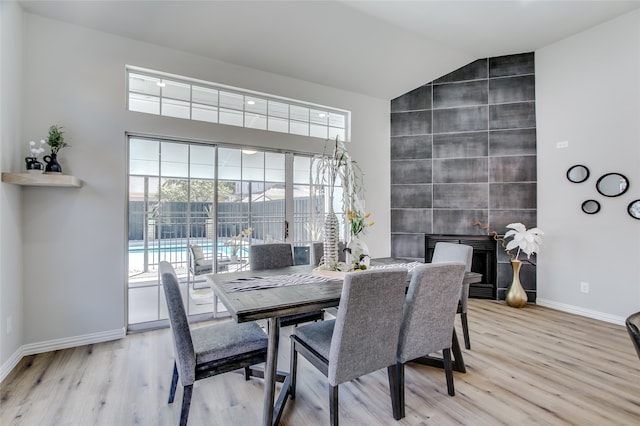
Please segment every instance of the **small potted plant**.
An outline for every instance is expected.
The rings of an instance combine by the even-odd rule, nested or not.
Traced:
[[[43,157],[43,159],[47,164],[45,168],[45,173],[61,173],[62,169],[57,160],[57,155],[59,150],[69,145],[64,140],[63,126],[53,125],[50,126],[48,135],[46,142],[49,146],[51,150],[51,154]]]

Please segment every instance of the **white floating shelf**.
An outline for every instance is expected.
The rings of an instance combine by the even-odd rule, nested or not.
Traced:
[[[36,186],[59,187],[74,187],[78,188],[82,186],[82,181],[78,178],[74,176],[55,173],[8,173],[2,172],[2,181],[9,183],[26,186]]]

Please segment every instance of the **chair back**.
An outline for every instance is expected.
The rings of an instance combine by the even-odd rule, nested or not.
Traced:
[[[199,265],[201,261],[205,258],[202,248],[198,245],[194,244],[189,246],[190,251],[195,265]]]
[[[183,386],[187,386],[195,381],[195,373],[196,357],[187,317],[177,277],[174,268],[169,262],[161,261],[159,265],[159,269],[164,290],[168,311],[170,326],[172,332],[173,338],[176,362],[178,368],[180,380]]]
[[[324,246],[323,242],[311,242],[311,254],[310,258],[313,265],[319,265],[321,260],[323,256]],[[346,246],[344,242],[340,241],[338,244],[338,260],[342,262],[346,262],[346,254],[344,250]]]
[[[319,265],[323,255],[324,246],[323,242],[312,242],[311,245],[310,264],[315,265]]]
[[[465,264],[465,271],[470,272],[472,267],[473,247],[468,245],[453,243],[441,242],[437,242],[435,246],[432,258],[431,263],[452,262],[461,262]]]
[[[268,243],[270,244],[252,245],[250,248],[249,253],[250,269],[255,270],[272,269],[293,266],[294,264],[293,252],[291,244],[287,243]]]
[[[636,313],[631,315],[627,318],[625,322],[627,330],[629,334],[634,345],[636,352],[640,358],[640,312]]]
[[[408,270],[400,268],[391,268],[349,273],[345,277],[339,306],[332,337],[329,354],[328,381],[333,386],[352,380],[363,375],[396,364],[396,344],[399,332]]]
[[[404,304],[402,321],[399,335],[398,348],[398,362],[402,363],[447,348],[451,348],[454,323],[466,265],[460,262],[450,262],[448,263],[428,264],[417,266],[413,271],[411,280]]]
[[[441,242],[437,242],[435,246],[432,258],[432,263],[451,262],[463,262],[465,265],[465,272],[471,272],[473,253],[473,247],[468,245],[453,243]],[[469,285],[465,285],[461,290],[460,295],[460,301],[463,313],[467,311],[469,292]]]

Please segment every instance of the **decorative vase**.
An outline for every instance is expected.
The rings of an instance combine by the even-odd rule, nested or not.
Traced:
[[[513,279],[511,284],[507,292],[506,297],[506,302],[509,306],[517,308],[521,308],[527,305],[527,295],[522,286],[519,277],[520,270],[522,262],[518,260],[511,260],[511,263],[513,271]]]
[[[324,227],[324,245],[323,249],[324,259],[324,264],[333,267],[338,261],[338,244],[339,220],[331,207],[325,218]]]
[[[30,172],[37,172],[41,173],[43,169],[43,167],[42,163],[37,160],[37,157],[25,157],[26,167],[27,171]]]
[[[43,158],[46,163],[47,163],[45,169],[45,173],[62,173],[62,169],[60,165],[57,160],[57,155],[56,153],[52,153],[51,155],[44,156]]]
[[[362,240],[356,236],[352,236],[347,246],[348,249],[346,258],[347,264],[355,269],[368,269],[370,265],[370,256],[368,247],[366,243]]]

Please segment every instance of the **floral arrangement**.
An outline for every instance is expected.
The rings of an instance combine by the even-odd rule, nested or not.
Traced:
[[[349,222],[350,226],[350,232],[352,236],[357,237],[360,233],[365,233],[366,228],[374,225],[376,223],[373,221],[367,221],[370,217],[370,212],[364,213],[358,210],[352,210],[348,209],[347,212],[347,218]]]
[[[231,248],[231,256],[237,256],[240,248],[242,246],[244,238],[249,238],[252,234],[252,230],[251,226],[238,234],[225,241],[224,245]]]
[[[519,260],[519,256],[521,251],[527,254],[527,260],[533,254],[539,252],[542,241],[542,236],[544,232],[538,228],[532,228],[528,230],[522,223],[512,223],[506,226],[510,230],[505,233],[504,237],[499,237],[497,232],[493,231],[489,225],[485,225],[480,222],[474,222],[472,226],[479,226],[483,229],[487,229],[488,233],[493,234],[494,241],[501,241],[501,245],[512,260]],[[516,248],[519,249],[515,255],[510,251]],[[511,236],[512,240],[507,243],[504,241]]]
[[[539,251],[542,240],[541,235],[545,234],[540,229],[536,228],[531,228],[528,231],[522,223],[513,223],[506,226],[510,229],[505,235],[505,238],[512,237],[513,239],[505,246],[508,253],[517,247],[518,250],[514,260],[517,260],[522,250],[526,254],[529,259],[531,255]]]
[[[45,140],[40,140],[40,144],[37,148],[36,145],[37,145],[35,141],[31,141],[29,142],[30,150],[31,157],[38,159],[38,158],[45,150],[44,148]]]

